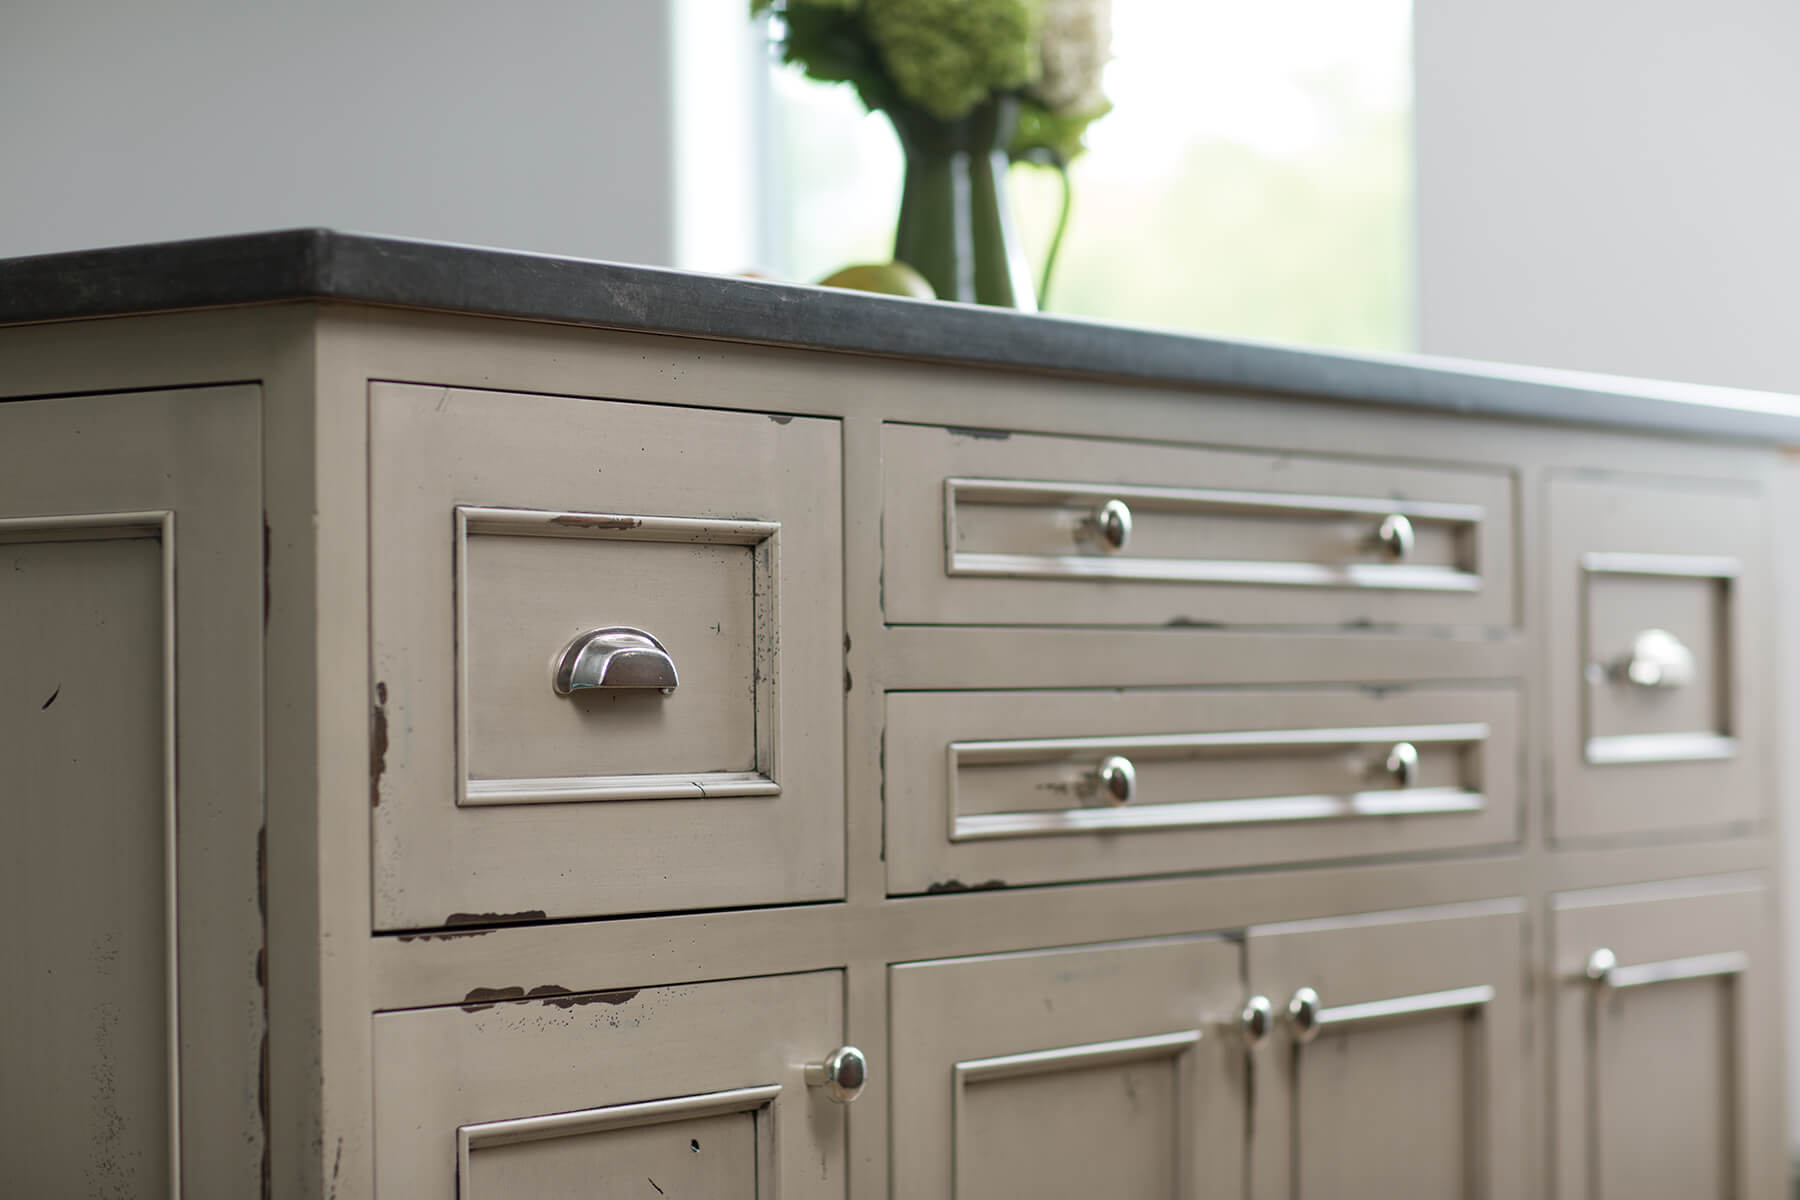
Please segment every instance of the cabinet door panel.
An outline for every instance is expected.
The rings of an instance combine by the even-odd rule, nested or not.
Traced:
[[[894,1197],[907,1197],[1168,1198],[1242,1194],[1245,1084],[1242,1046],[1219,1027],[1241,998],[1239,948],[1221,939],[1186,938],[911,964],[892,968]]]
[[[1555,1169],[1560,1196],[1644,1200],[1774,1196],[1780,1194],[1779,1033],[1768,970],[1774,953],[1772,899],[1755,878],[1731,877],[1558,895],[1555,899],[1556,1063]]]
[[[1255,1053],[1254,1194],[1259,1197],[1407,1196],[1503,1198],[1520,1196],[1523,1053],[1521,1039],[1522,905],[1510,901],[1253,928],[1246,939],[1251,988],[1285,1011],[1276,1036]]]
[[[568,1198],[696,1195],[749,1200],[844,1197],[845,1111],[804,1081],[804,1066],[824,1059],[842,1041],[842,981],[837,971],[801,975],[590,994],[553,993],[519,1000],[382,1014],[375,1016],[377,1183],[382,1195],[458,1195],[464,1200],[519,1196]]]

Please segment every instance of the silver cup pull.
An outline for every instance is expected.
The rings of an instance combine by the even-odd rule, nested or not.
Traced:
[[[808,1064],[803,1071],[807,1086],[823,1088],[827,1096],[836,1103],[847,1104],[857,1099],[866,1084],[868,1073],[866,1056],[854,1046],[841,1046],[820,1063]]]
[[[1384,762],[1384,771],[1398,788],[1412,788],[1418,783],[1420,771],[1420,755],[1414,743],[1402,741],[1392,745]]]
[[[1272,1030],[1275,1018],[1271,1001],[1265,995],[1254,995],[1246,1002],[1240,1014],[1240,1026],[1246,1048],[1255,1049],[1264,1043]]]
[[[1637,634],[1628,653],[1614,664],[1612,671],[1615,677],[1632,686],[1647,689],[1673,689],[1690,685],[1696,676],[1696,666],[1693,654],[1674,634],[1662,629],[1648,629]]]
[[[1373,540],[1391,559],[1397,562],[1406,560],[1412,556],[1415,545],[1415,532],[1412,524],[1406,516],[1398,513],[1386,516],[1379,525]]]
[[[1128,505],[1120,499],[1110,499],[1098,506],[1084,524],[1084,528],[1091,531],[1102,550],[1112,553],[1122,552],[1129,543],[1132,530],[1132,514]]]
[[[1100,764],[1095,775],[1098,785],[1098,797],[1102,803],[1112,806],[1122,806],[1130,803],[1135,799],[1137,787],[1135,768],[1130,759],[1123,756],[1116,755],[1105,758]]]
[[[1293,1037],[1296,1044],[1304,1045],[1315,1039],[1319,1031],[1320,999],[1318,993],[1310,987],[1302,987],[1295,992],[1287,1007],[1288,1019],[1293,1031]]]
[[[588,689],[660,689],[665,695],[673,692],[678,684],[677,670],[670,655],[659,640],[645,630],[629,627],[605,627],[584,632],[568,644],[556,659],[553,683],[556,694],[565,695]]]

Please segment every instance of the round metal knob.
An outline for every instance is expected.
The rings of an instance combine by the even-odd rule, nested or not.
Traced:
[[[1645,689],[1670,689],[1683,687],[1691,683],[1697,674],[1694,655],[1675,635],[1663,629],[1649,629],[1641,632],[1634,638],[1629,654],[1615,665],[1615,673],[1628,684]]]
[[[1415,745],[1409,742],[1398,742],[1391,748],[1385,761],[1385,772],[1399,788],[1409,788],[1417,785],[1420,769],[1420,755]]]
[[[1097,771],[1100,798],[1106,805],[1121,806],[1129,803],[1135,798],[1136,788],[1135,768],[1131,760],[1123,756],[1110,756],[1102,761]]]
[[[1604,987],[1610,984],[1612,974],[1617,966],[1617,956],[1608,948],[1601,947],[1592,952],[1585,965],[1584,974],[1588,980]]]
[[[821,1063],[807,1065],[804,1073],[805,1081],[809,1087],[821,1087],[832,1101],[842,1104],[853,1102],[861,1093],[867,1081],[868,1073],[866,1056],[854,1046],[843,1046],[834,1051]]]
[[[1287,1011],[1295,1042],[1303,1045],[1313,1040],[1319,1032],[1320,999],[1317,992],[1309,987],[1303,987],[1295,992],[1287,1007]]]
[[[1415,533],[1411,522],[1405,515],[1391,513],[1382,520],[1376,532],[1375,541],[1393,560],[1402,561],[1412,556],[1415,544]]]
[[[1240,1025],[1247,1048],[1254,1049],[1265,1042],[1273,1027],[1274,1017],[1272,1002],[1265,996],[1256,994],[1247,1001],[1240,1015]]]
[[[1091,518],[1092,528],[1102,549],[1111,552],[1119,552],[1125,549],[1130,539],[1132,528],[1132,514],[1128,505],[1121,500],[1111,499],[1097,507]]]

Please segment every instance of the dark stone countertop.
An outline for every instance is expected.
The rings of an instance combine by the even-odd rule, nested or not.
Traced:
[[[498,316],[850,353],[1253,392],[1318,397],[1353,403],[1800,445],[1800,398],[1781,394],[1409,356],[1344,353],[1185,334],[1085,320],[559,257],[310,229],[301,229],[0,260],[0,325],[310,299]]]

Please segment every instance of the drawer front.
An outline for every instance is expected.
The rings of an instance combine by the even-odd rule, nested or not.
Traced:
[[[377,1195],[459,1198],[697,1196],[750,1199],[845,1197],[845,1109],[806,1081],[806,1064],[824,1061],[842,1041],[842,976],[836,971],[686,986],[585,993],[546,989],[522,999],[477,996],[462,1006],[377,1014],[373,1023]]]
[[[1597,1198],[1778,1197],[1788,1195],[1779,1062],[1780,1030],[1778,907],[1758,876],[1726,876],[1555,895],[1551,917],[1555,1060],[1553,1168],[1556,1194]]]
[[[1762,710],[1766,707],[1757,646],[1762,640],[1763,516],[1756,496],[1556,478],[1549,486],[1554,833],[1562,840],[1754,823],[1762,814]]]
[[[1143,624],[1509,626],[1515,619],[1512,519],[1514,484],[1510,474],[1050,436],[993,435],[898,424],[885,426],[885,619],[894,624]]]
[[[1444,849],[1510,842],[1518,837],[1519,698],[1510,688],[1488,690],[1031,692],[892,693],[887,697],[886,804],[889,891],[896,894],[1108,878]]]
[[[561,398],[377,385],[371,398],[374,780],[378,928],[419,928],[482,921],[820,900],[842,895],[842,732],[839,436],[835,422]]]
[[[1219,1031],[1243,1004],[1241,945],[1228,939],[1192,937],[904,964],[890,968],[893,1200],[942,1200],[947,1197],[1105,1197],[1127,1200],[1243,1195],[1245,1178],[1245,1057],[1240,1040]]]

